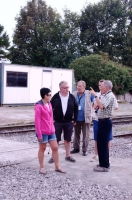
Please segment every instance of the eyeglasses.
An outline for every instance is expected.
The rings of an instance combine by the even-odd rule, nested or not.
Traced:
[[[75,87],[80,88],[85,87],[83,85],[79,86],[78,85]]]
[[[61,87],[64,89],[69,89],[69,87]]]
[[[46,96],[53,96],[50,94],[46,94]]]

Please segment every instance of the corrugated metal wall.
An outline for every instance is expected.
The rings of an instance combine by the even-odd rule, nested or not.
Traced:
[[[0,107],[3,103],[3,89],[4,79],[3,81],[4,77],[4,73],[3,75],[4,71],[3,72],[4,68],[4,63],[0,63]]]

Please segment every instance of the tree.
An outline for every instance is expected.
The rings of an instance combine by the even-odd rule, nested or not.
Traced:
[[[31,1],[26,4],[28,5],[21,9],[20,15],[16,17],[17,25],[14,34],[13,41],[14,45],[11,49],[11,57],[12,63],[26,64],[31,65],[56,67],[67,68],[70,62],[78,56],[78,42],[79,35],[78,37],[79,32],[76,27],[79,27],[78,20],[78,15],[67,10],[65,10],[64,15],[64,19],[61,18],[59,14],[50,7],[48,7],[44,1],[40,0]]]
[[[4,33],[4,28],[1,24],[0,26],[0,60],[4,60],[8,58],[8,51],[9,45],[10,47],[9,37],[5,31]]]
[[[16,18],[17,23],[13,38],[13,41],[14,45],[11,49],[11,59],[12,63],[24,64],[40,66],[39,65],[45,66],[49,66],[50,61],[53,55],[52,46],[52,41],[48,39],[54,36],[53,35],[51,36],[52,31],[52,27],[56,22],[59,17],[58,15],[50,6],[48,7],[44,1],[40,0],[34,1],[36,0],[34,0],[27,2],[27,6],[21,9],[20,14]]]
[[[64,10],[64,17],[63,22],[61,19],[61,23],[60,26],[58,26],[56,33],[57,33],[56,38],[58,38],[56,45],[55,44],[54,55],[52,61],[52,66],[67,68],[72,61],[77,58],[80,57],[80,47],[81,43],[79,37],[79,16],[75,13],[70,12],[70,10]]]
[[[128,14],[128,19],[130,23],[128,27],[126,36],[124,42],[124,46],[122,54],[122,62],[123,64],[128,66],[131,67],[132,67],[132,1],[130,1],[126,0],[122,0],[124,1],[122,2],[126,4],[126,1],[127,1],[128,6],[127,11],[128,9],[129,16]]]
[[[128,15],[127,8],[128,4],[122,3],[121,0],[103,0],[97,4],[91,5],[90,3],[82,12],[82,14],[80,20],[80,30],[81,32],[80,37],[83,44],[87,45],[87,51],[85,51],[85,55],[89,54],[89,52],[99,53],[99,51],[106,52],[109,54],[110,59],[117,61],[120,61],[122,54],[123,47],[124,43],[124,37],[126,36],[128,24]]]
[[[130,24],[128,29],[127,32],[126,36],[125,41],[124,47],[122,53],[122,62],[123,64],[128,66],[131,67],[132,67],[132,21],[131,24]]]
[[[88,90],[91,86],[92,87],[97,91],[98,91],[98,81],[101,79],[107,79],[112,81],[114,86],[113,89],[113,91],[117,94],[123,94],[131,89],[132,89],[131,84],[132,80],[132,76],[129,72],[128,69],[114,62],[109,60],[105,60],[99,55],[91,55],[89,56],[83,56],[73,61],[69,66],[70,69],[74,69],[75,76],[75,80],[77,81],[82,80],[86,81],[87,86]]]

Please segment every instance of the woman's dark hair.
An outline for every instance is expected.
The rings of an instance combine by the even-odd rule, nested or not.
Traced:
[[[52,91],[48,88],[41,88],[40,91],[40,95],[42,99],[46,96],[44,95],[48,95],[49,91],[50,92]]]

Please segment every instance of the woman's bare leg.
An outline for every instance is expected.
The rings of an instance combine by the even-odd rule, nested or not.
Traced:
[[[53,140],[49,142],[50,146],[52,150],[52,157],[54,161],[55,167],[55,169],[59,169],[59,161],[58,148],[58,144],[56,140]]]
[[[57,170],[59,172],[64,173],[66,172],[62,170],[59,165],[59,161],[58,148],[58,144],[56,140],[52,140],[54,141],[50,141],[49,143],[52,150],[52,157],[54,161],[55,166],[55,170]]]
[[[38,157],[40,167],[41,168],[39,169],[44,168],[44,153],[46,149],[46,143],[39,143]]]

